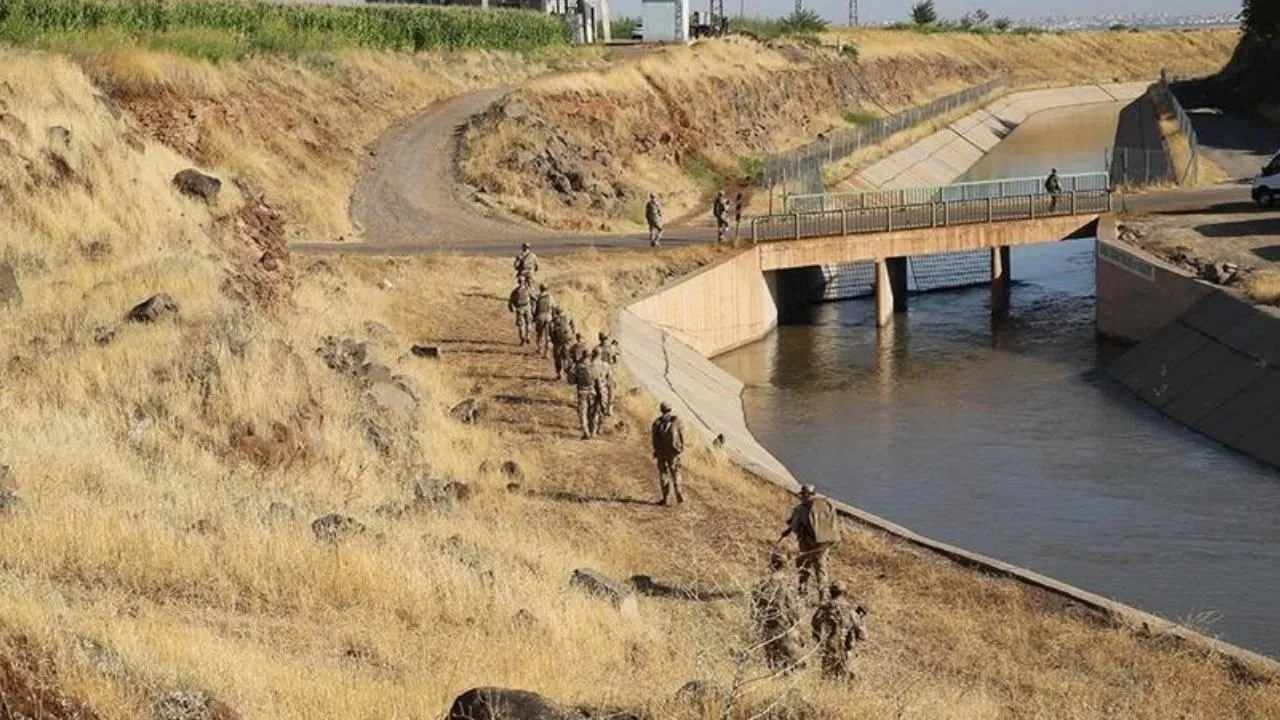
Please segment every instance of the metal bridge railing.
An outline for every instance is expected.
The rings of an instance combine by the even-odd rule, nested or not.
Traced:
[[[787,198],[784,207],[786,213],[821,212],[835,210],[858,210],[877,207],[894,207],[939,202],[1015,197],[1044,194],[1045,177],[1026,177],[1009,179],[956,183],[946,185],[836,193],[793,195]],[[1111,186],[1108,172],[1087,173],[1059,175],[1063,192],[1105,191]]]
[[[1065,192],[1056,197],[1041,193],[1016,196],[966,200],[951,200],[908,205],[831,210],[805,213],[797,212],[756,217],[751,220],[751,238],[754,243],[784,241],[818,237],[841,236],[1008,221],[1112,212],[1112,196],[1109,190]]]

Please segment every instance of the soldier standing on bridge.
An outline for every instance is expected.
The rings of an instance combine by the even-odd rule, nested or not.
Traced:
[[[717,242],[723,242],[730,226],[727,217],[728,208],[727,203],[722,190],[717,192],[714,200],[712,209],[717,228]]]
[[[830,551],[840,540],[838,522],[834,507],[828,499],[817,496],[816,489],[811,485],[804,485],[799,492],[799,502],[793,510],[782,533],[778,539],[778,543],[790,535],[796,535],[798,548],[797,563],[799,592],[802,597],[807,596],[810,576],[815,579],[820,602],[827,589],[827,557]]]
[[[660,246],[661,238],[663,231],[661,209],[655,193],[650,193],[649,198],[645,206],[645,217],[649,232],[649,239],[651,247],[656,248]]]
[[[1062,193],[1062,189],[1060,180],[1057,169],[1053,168],[1050,173],[1045,182],[1045,191],[1051,196],[1050,208],[1050,212],[1056,211],[1059,199]]]
[[[531,247],[528,243],[522,243],[520,252],[513,261],[513,265],[517,278],[526,277],[532,286],[534,274],[538,271],[538,261],[536,255],[532,252]]]
[[[529,344],[530,338],[530,330],[533,323],[533,314],[532,299],[530,295],[527,278],[522,276],[517,278],[517,285],[510,295],[508,305],[509,311],[514,313],[519,342],[521,346]]]
[[[542,357],[546,357],[549,343],[552,317],[555,303],[545,284],[541,284],[539,289],[539,293],[535,300],[533,310],[536,333],[536,347],[538,352]]]

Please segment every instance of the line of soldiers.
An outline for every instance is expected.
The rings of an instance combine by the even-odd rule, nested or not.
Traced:
[[[863,605],[850,605],[846,585],[839,581],[828,584],[826,566],[829,553],[839,541],[839,526],[834,507],[828,499],[818,496],[813,486],[805,485],[799,492],[799,502],[790,516],[778,542],[793,534],[797,537],[796,565],[798,569],[798,587],[794,592],[786,578],[786,556],[775,548],[770,557],[770,574],[752,591],[752,611],[768,665],[779,672],[793,672],[805,667],[807,655],[800,631],[803,610],[808,598],[811,578],[817,589],[817,604],[810,618],[809,628],[815,651],[820,655],[822,672],[826,677],[842,679],[852,677],[850,663],[856,643],[867,640],[866,620],[867,610]]]
[[[662,223],[662,211],[656,194],[650,193],[644,212],[649,234],[649,240],[650,246],[656,248],[661,246],[661,238],[665,229]],[[731,226],[728,216],[729,204],[722,189],[717,193],[712,202],[712,215],[715,221],[717,232],[717,242],[724,242]],[[735,198],[734,222],[740,226],[744,203],[743,195],[740,191]]]
[[[533,276],[538,267],[537,259],[526,242],[512,264],[516,274],[516,286],[509,295],[508,308],[515,316],[517,333],[521,346],[534,343],[539,356],[552,358],[557,379],[563,379],[575,386],[577,393],[577,408],[584,440],[601,435],[605,418],[613,415],[616,385],[614,369],[620,358],[619,344],[604,332],[598,333],[598,346],[588,348],[572,317],[556,303],[546,284],[540,284],[536,296],[532,291]]]
[[[814,651],[820,654],[823,674],[834,679],[851,677],[850,659],[856,644],[867,639],[865,606],[848,604],[846,585],[839,581],[828,583],[827,563],[831,550],[840,542],[839,521],[833,504],[808,484],[798,492],[799,502],[790,515],[770,557],[770,574],[752,591],[752,612],[769,667],[781,672],[793,672],[805,668],[807,654],[800,636],[801,616],[809,598],[811,580],[816,589],[817,603],[809,622]],[[541,283],[535,296],[531,290],[538,260],[526,242],[514,262],[516,285],[509,298],[508,307],[514,314],[521,346],[534,342],[539,356],[552,358],[557,379],[565,379],[577,389],[577,410],[584,440],[599,435],[605,418],[614,414],[615,368],[620,356],[618,342],[600,331],[597,345],[589,350],[572,317],[556,304],[546,285]],[[651,425],[651,446],[657,467],[662,505],[685,502],[681,486],[681,457],[685,448],[682,422],[667,402],[660,403],[660,414]],[[796,537],[798,582],[794,592],[785,578],[786,557],[776,547],[792,534]]]

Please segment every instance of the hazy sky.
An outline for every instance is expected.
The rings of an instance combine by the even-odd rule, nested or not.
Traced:
[[[1213,14],[1239,11],[1241,4],[1239,0],[935,0],[941,16],[956,18],[979,8],[985,9],[992,17],[1007,16],[1013,18],[1056,16],[1079,16],[1104,13],[1135,14]],[[913,0],[859,0],[860,21],[870,23],[905,20]],[[788,14],[794,7],[794,0],[724,0],[726,13],[737,14],[741,2],[747,15],[776,16]],[[848,15],[848,0],[804,0],[804,6],[815,10],[829,19],[844,22]],[[610,5],[615,15],[639,16],[641,0],[613,0]],[[691,0],[691,10],[704,11],[709,8],[709,0]]]

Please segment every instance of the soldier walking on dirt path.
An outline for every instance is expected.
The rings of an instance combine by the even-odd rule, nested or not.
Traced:
[[[593,436],[598,436],[602,434],[604,423],[606,404],[610,391],[609,385],[612,372],[612,369],[599,347],[591,350],[589,363],[592,367],[593,381],[593,402],[590,415]]]
[[[572,381],[576,388],[577,394],[577,409],[582,431],[582,439],[589,439],[595,435],[597,428],[594,419],[594,409],[597,403],[596,394],[597,377],[595,367],[584,350],[577,350],[574,355],[575,364],[571,373]]]
[[[537,342],[536,347],[540,356],[546,357],[551,338],[550,327],[555,306],[554,298],[549,292],[545,284],[540,284],[539,293],[535,299],[533,311]]]
[[[553,311],[553,316],[549,333],[552,347],[554,365],[557,379],[569,376],[572,364],[570,358],[569,352],[575,332],[574,322],[570,316],[557,306]]]
[[[867,640],[865,620],[868,611],[861,605],[851,608],[845,598],[846,588],[842,582],[833,582],[828,589],[828,599],[816,609],[811,620],[811,631],[821,653],[823,676],[834,679],[848,679],[851,675],[850,660],[856,643]]]
[[[716,222],[717,230],[717,242],[723,242],[730,226],[727,217],[727,203],[722,190],[717,192],[713,202],[712,212]]]
[[[576,366],[580,363],[580,359],[588,357],[588,349],[581,333],[575,333],[573,343],[570,347],[568,352],[569,362],[567,372],[569,381],[572,385]]]
[[[683,503],[683,496],[680,485],[681,479],[681,455],[684,449],[684,442],[682,424],[679,418],[673,414],[671,406],[664,401],[660,406],[660,416],[653,422],[651,430],[651,440],[654,458],[656,459],[662,496],[661,504],[669,505],[673,492],[676,503]]]
[[[645,207],[645,217],[649,232],[649,240],[651,247],[655,248],[660,247],[661,237],[663,232],[661,207],[658,202],[656,194],[651,193]]]
[[[1050,206],[1050,212],[1055,211],[1058,205],[1059,199],[1062,193],[1062,189],[1060,180],[1057,169],[1053,167],[1050,174],[1046,179],[1044,184],[1045,190],[1051,197]]]
[[[532,252],[531,247],[528,243],[522,243],[520,252],[515,257],[513,264],[515,272],[517,278],[526,277],[532,285],[534,275],[538,270],[538,261],[536,255]]]
[[[519,342],[522,347],[530,343],[531,328],[534,324],[533,303],[528,286],[528,279],[520,277],[509,298],[508,306],[509,312],[514,313]]]
[[[817,496],[816,489],[811,485],[804,485],[799,492],[799,502],[788,519],[786,527],[778,539],[778,543],[790,535],[796,535],[798,548],[796,562],[798,570],[798,589],[801,597],[807,597],[810,577],[815,579],[818,590],[818,598],[821,602],[826,589],[827,571],[827,560],[830,550],[840,541],[838,521],[834,507],[827,498]]]
[[[753,589],[751,598],[753,619],[760,637],[768,666],[775,671],[791,671],[803,667],[801,642],[798,631],[801,610],[799,601],[784,574],[786,559],[780,552],[774,551],[770,558],[770,574]]]
[[[614,405],[614,396],[616,388],[615,373],[615,368],[619,360],[617,340],[611,340],[606,332],[600,332],[598,336],[599,342],[598,349],[602,358],[606,372],[605,394],[602,400],[602,410],[604,417],[612,416]]]

